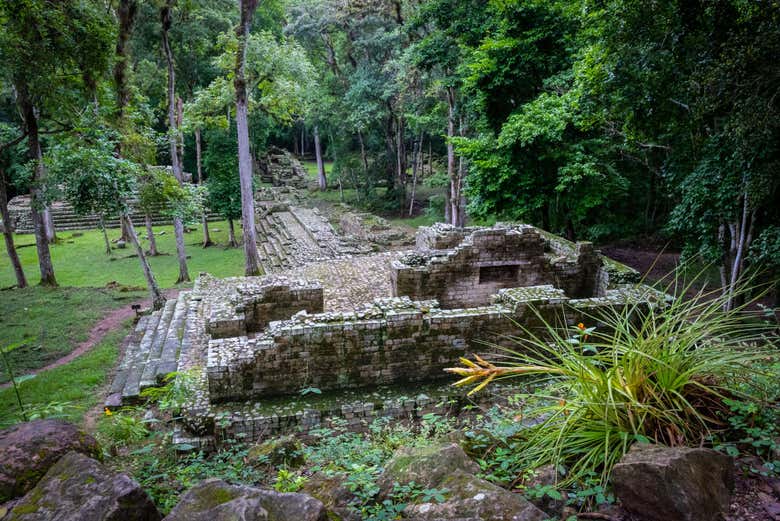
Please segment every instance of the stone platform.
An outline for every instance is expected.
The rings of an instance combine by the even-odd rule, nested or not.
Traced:
[[[477,353],[497,355],[506,337],[520,337],[527,331],[544,331],[540,319],[572,326],[581,321],[596,325],[600,312],[647,309],[664,300],[666,296],[642,284],[626,283],[639,277],[636,272],[602,257],[589,243],[572,244],[527,225],[498,225],[494,227],[459,230],[440,226],[420,229],[416,251],[345,257],[311,263],[264,277],[217,279],[202,273],[191,291],[181,292],[179,299],[140,321],[112,389],[125,400],[132,400],[143,387],[157,384],[167,371],[186,372],[191,399],[182,411],[177,441],[193,446],[207,446],[237,432],[252,440],[287,430],[319,428],[339,417],[362,424],[376,417],[417,417],[435,409],[446,412],[447,403],[459,403],[455,389],[446,399],[433,400],[428,392],[416,392],[435,382],[449,383],[450,377],[441,370],[457,364],[459,357]],[[354,392],[356,397],[369,397],[377,386],[406,386],[409,399],[399,407],[394,397],[360,400],[346,397],[316,406],[300,405],[301,392],[314,388],[328,396]]]

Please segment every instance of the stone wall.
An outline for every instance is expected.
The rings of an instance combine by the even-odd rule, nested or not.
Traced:
[[[207,372],[209,392],[212,402],[295,394],[307,387],[330,390],[410,382],[431,381],[448,377],[443,369],[457,364],[458,359],[474,352],[485,353],[495,350],[483,344],[505,344],[507,336],[520,336],[525,327],[536,329],[542,319],[556,323],[559,318],[572,325],[586,319],[590,325],[600,309],[617,309],[630,304],[650,302],[660,297],[651,288],[629,286],[608,290],[604,297],[584,299],[569,299],[562,290],[545,285],[499,290],[492,305],[467,309],[440,309],[435,301],[412,301],[407,297],[375,300],[372,305],[352,313],[297,314],[291,320],[274,322],[262,334],[213,339],[209,344]]]
[[[271,147],[266,155],[263,159],[256,162],[256,168],[260,177],[263,182],[270,183],[274,186],[288,186],[300,189],[306,189],[308,185],[308,179],[305,170],[300,161],[287,151],[276,147]]]
[[[491,228],[470,228],[460,229],[439,225],[418,231],[416,252],[393,263],[392,276],[393,296],[409,296],[414,299],[437,299],[444,308],[468,307],[485,305],[499,289],[550,284],[562,289],[569,297],[580,298],[597,295],[599,270],[602,264],[601,258],[590,243],[579,243],[570,251],[564,253],[551,250],[549,244],[536,228],[527,225],[499,226]]]
[[[323,287],[316,282],[276,276],[218,279],[202,274],[199,288],[201,292],[207,292],[212,302],[206,328],[212,338],[238,337],[265,329],[271,321],[286,319],[303,310],[314,313],[323,312]]]

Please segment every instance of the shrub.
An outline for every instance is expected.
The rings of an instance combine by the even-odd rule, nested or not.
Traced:
[[[541,334],[525,329],[523,338],[514,339],[518,347],[507,351],[507,362],[499,366],[475,356],[475,361],[461,359],[465,367],[447,369],[464,377],[458,385],[477,384],[472,393],[500,377],[528,375],[546,379],[548,386],[541,392],[526,396],[526,404],[521,416],[535,424],[519,431],[512,448],[527,470],[551,463],[564,470],[563,485],[582,484],[594,470],[599,473],[599,484],[605,484],[612,468],[635,441],[652,442],[670,445],[701,444],[710,441],[715,433],[729,427],[722,419],[733,399],[752,400],[749,390],[740,390],[737,382],[746,380],[759,369],[754,365],[768,356],[768,352],[755,346],[765,343],[766,325],[746,318],[746,304],[727,312],[722,312],[723,298],[701,290],[693,298],[677,297],[648,311],[637,304],[597,317],[602,324],[598,329],[581,324],[572,329],[545,322]],[[676,294],[685,295],[692,287],[677,288]]]

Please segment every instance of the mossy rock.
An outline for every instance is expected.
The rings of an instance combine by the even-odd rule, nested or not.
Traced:
[[[457,470],[471,474],[479,471],[478,465],[468,457],[461,447],[455,443],[436,443],[420,447],[403,447],[397,450],[387,464],[379,482],[382,493],[387,496],[392,490],[396,482],[403,485],[413,482],[426,488],[436,488],[448,476]]]
[[[267,440],[250,448],[248,452],[248,459],[250,463],[257,464],[266,462],[275,466],[285,465],[289,467],[294,468],[301,466],[305,463],[305,458],[303,452],[303,445],[298,439],[291,435],[286,435],[280,437]]]
[[[46,419],[18,424],[0,432],[0,503],[23,495],[31,489],[62,456],[71,451],[75,451],[99,460],[103,455],[96,440],[74,425],[60,420]]]

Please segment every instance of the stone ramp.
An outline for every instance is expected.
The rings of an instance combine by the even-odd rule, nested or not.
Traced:
[[[261,213],[256,220],[258,235],[258,249],[260,253],[262,266],[266,274],[276,273],[313,262],[323,261],[348,255],[368,253],[370,248],[351,244],[338,234],[324,216],[316,209],[288,206],[283,209],[277,209]]]
[[[117,407],[139,401],[141,391],[161,384],[165,375],[177,371],[179,359],[183,351],[190,347],[190,342],[186,341],[185,328],[190,305],[190,292],[181,292],[177,298],[168,300],[162,309],[141,317],[129,339],[125,354],[119,365],[113,380],[106,403],[107,407]]]

